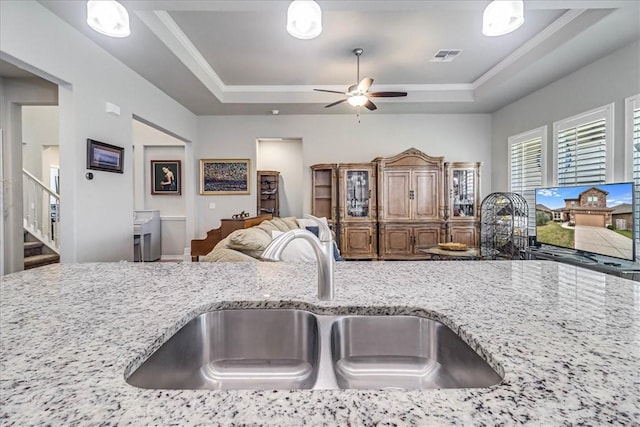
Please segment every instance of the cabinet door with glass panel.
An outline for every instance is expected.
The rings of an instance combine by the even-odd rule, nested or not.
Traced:
[[[340,233],[342,256],[348,259],[371,259],[377,257],[376,213],[375,209],[376,205],[376,169],[374,163],[355,163],[353,164],[340,164],[338,169],[339,181],[339,203]],[[350,235],[359,237],[351,242]],[[366,234],[368,238],[363,241],[362,236]],[[350,231],[349,227],[355,229]],[[369,233],[364,233],[367,229]]]
[[[480,162],[446,162],[445,166],[447,205],[445,211],[445,216],[447,223],[447,241],[461,243],[474,247],[478,246],[478,225],[480,201]]]

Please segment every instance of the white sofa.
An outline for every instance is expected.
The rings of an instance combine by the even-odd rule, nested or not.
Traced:
[[[260,256],[275,236],[293,229],[307,228],[317,235],[317,225],[311,220],[292,217],[274,217],[255,226],[234,231],[216,245],[210,253],[200,257],[200,261],[207,262],[261,262]],[[289,262],[313,262],[317,260],[309,243],[301,239],[297,239],[290,242],[282,254],[282,261]],[[339,253],[335,258],[339,259]]]

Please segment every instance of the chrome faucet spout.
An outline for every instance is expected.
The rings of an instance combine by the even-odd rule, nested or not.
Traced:
[[[320,233],[322,240],[318,238],[312,233],[307,230],[299,229],[290,230],[275,238],[267,247],[262,254],[262,258],[268,260],[277,261],[281,260],[282,253],[287,245],[292,241],[299,238],[307,241],[312,247],[317,260],[318,270],[318,299],[327,301],[334,299],[334,271],[335,263],[333,251],[333,243],[330,232],[324,223],[328,233]]]

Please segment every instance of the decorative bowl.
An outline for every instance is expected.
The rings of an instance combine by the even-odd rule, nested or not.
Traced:
[[[465,251],[469,248],[467,244],[451,242],[449,243],[439,243],[438,245],[440,249],[454,251]]]

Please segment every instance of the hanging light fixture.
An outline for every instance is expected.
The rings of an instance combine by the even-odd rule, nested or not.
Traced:
[[[483,15],[483,27],[482,31],[485,36],[500,36],[512,32],[521,26],[524,22],[524,7],[523,0],[493,0],[485,9]]]
[[[363,106],[368,100],[368,98],[364,95],[359,94],[361,95],[357,95],[351,96],[347,99],[347,102],[351,105],[355,107]]]
[[[126,37],[130,35],[129,20],[129,16],[127,11],[123,5],[114,0],[89,0],[87,3],[87,22],[90,27],[100,33],[112,37]]]
[[[294,37],[301,39],[312,39],[320,35],[322,31],[322,25],[321,23],[322,15],[320,7],[314,0],[293,0],[289,6],[287,14],[287,32]]]

